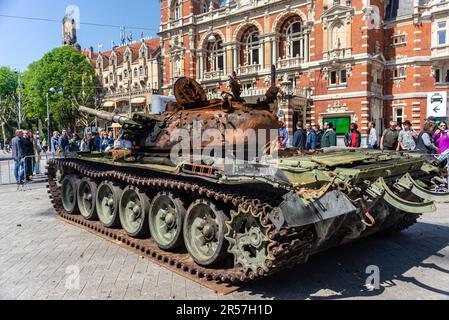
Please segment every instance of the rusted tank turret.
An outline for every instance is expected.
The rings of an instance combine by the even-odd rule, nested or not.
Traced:
[[[280,126],[277,116],[270,109],[269,104],[275,101],[277,93],[277,88],[269,89],[267,99],[256,104],[247,104],[240,96],[239,84],[235,78],[229,79],[234,92],[222,92],[223,99],[208,100],[206,94],[202,88],[195,80],[188,78],[180,78],[175,84],[174,89],[177,102],[168,104],[168,111],[158,115],[135,114],[130,118],[124,116],[83,107],[78,108],[80,112],[111,122],[117,123],[123,126],[123,131],[126,138],[137,141],[142,150],[152,151],[157,150],[170,150],[178,141],[172,134],[180,134],[179,130],[188,130],[191,134],[196,125],[203,132],[211,129],[218,130],[224,139],[221,144],[232,143],[237,144],[246,142],[240,140],[247,138],[243,135],[226,136],[226,130],[238,130],[245,132],[251,129],[255,131],[264,130],[277,130]]]

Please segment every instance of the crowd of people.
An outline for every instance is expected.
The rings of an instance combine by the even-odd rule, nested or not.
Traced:
[[[14,160],[14,174],[17,184],[23,184],[25,180],[29,182],[34,174],[40,174],[41,170],[40,166],[41,154],[43,150],[40,140],[39,134],[24,130],[17,130],[14,137],[11,141],[12,156]]]
[[[446,122],[442,121],[436,127],[436,119],[428,116],[420,132],[414,130],[411,122],[407,120],[402,123],[391,121],[388,128],[387,127],[380,136],[373,121],[368,124],[368,130],[367,145],[368,149],[379,149],[383,151],[415,151],[423,153],[434,154],[440,155],[445,153],[449,153],[449,130]],[[281,122],[280,137],[280,144],[283,149],[289,146],[302,150],[313,151],[319,149],[328,148],[337,146],[337,134],[334,125],[330,122],[324,123],[324,131],[317,125],[306,124],[304,128],[302,123],[298,121],[292,142],[290,144],[287,130],[285,124]],[[344,145],[349,148],[360,148],[362,144],[362,135],[356,123],[351,123],[350,128],[343,137]]]
[[[48,151],[56,155],[72,152],[91,152],[95,151],[102,152],[117,148],[131,148],[133,144],[129,141],[124,139],[121,132],[115,140],[112,132],[104,131],[100,129],[95,133],[86,135],[82,138],[75,132],[70,137],[67,130],[63,129],[61,133],[54,131],[48,145],[46,141],[41,142],[39,135],[40,134],[25,130],[16,130],[15,136],[10,142],[12,154],[14,161],[14,174],[17,184],[21,185],[26,181],[30,181],[33,175],[41,173],[40,165],[42,152]]]

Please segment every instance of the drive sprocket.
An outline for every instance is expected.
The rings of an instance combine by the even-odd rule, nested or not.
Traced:
[[[243,270],[247,274],[251,272],[261,276],[267,274],[270,270],[270,266],[275,259],[270,252],[272,247],[276,245],[276,241],[269,239],[269,233],[272,226],[263,222],[262,218],[263,212],[255,212],[250,208],[245,210],[241,205],[237,211],[231,211],[231,220],[226,222],[228,231],[225,237],[229,244],[228,252],[233,254],[235,264],[241,266]]]

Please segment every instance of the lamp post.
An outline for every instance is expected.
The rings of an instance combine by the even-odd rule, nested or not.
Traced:
[[[47,151],[50,150],[51,152],[51,134],[50,130],[51,124],[50,116],[49,101],[49,96],[50,92],[52,94],[56,92],[56,91],[52,86],[46,94],[47,119],[46,118],[47,126]]]

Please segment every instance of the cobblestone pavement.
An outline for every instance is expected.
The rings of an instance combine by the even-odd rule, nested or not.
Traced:
[[[237,299],[433,299],[449,299],[449,206],[440,206],[438,213],[426,215],[419,224],[404,233],[393,236],[378,236],[314,256],[308,264],[293,269],[244,287],[239,291],[227,296],[222,296],[193,282],[173,273],[94,235],[56,219],[55,213],[51,208],[44,185],[31,185],[29,192],[16,192],[15,186],[0,186],[0,299]],[[368,275],[364,272],[369,265],[377,265],[380,271],[381,289],[370,292],[363,286]],[[79,283],[73,280],[79,269]]]

